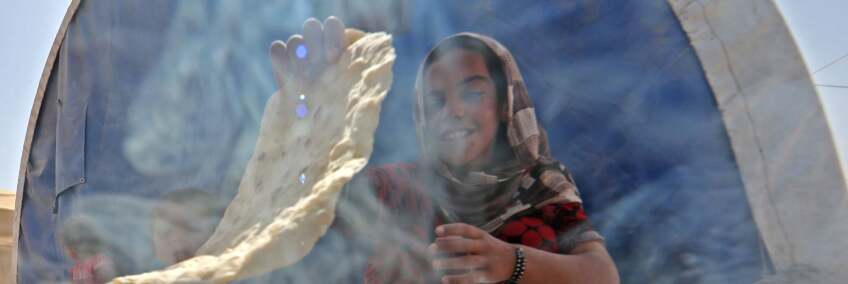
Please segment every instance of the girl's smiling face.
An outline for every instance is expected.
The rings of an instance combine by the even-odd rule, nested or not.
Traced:
[[[494,142],[501,118],[506,116],[500,114],[497,93],[494,80],[486,64],[484,56],[477,52],[457,48],[444,53],[427,67],[424,74],[424,109],[427,119],[425,133],[425,142],[430,150],[438,155],[439,159],[453,167],[468,168],[472,169],[483,167],[492,161]]]

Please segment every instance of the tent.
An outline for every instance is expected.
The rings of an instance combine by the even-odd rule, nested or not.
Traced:
[[[734,1],[701,0],[639,1],[585,0],[573,1],[475,1],[471,4],[454,1],[380,0],[361,5],[346,1],[289,1],[274,3],[73,0],[58,33],[39,85],[28,128],[18,185],[12,268],[18,283],[66,280],[67,263],[55,234],[69,216],[92,211],[103,198],[124,200],[112,216],[120,222],[104,224],[116,233],[115,245],[139,254],[133,269],[143,271],[161,266],[145,257],[145,217],[140,215],[159,194],[179,187],[198,187],[231,199],[254,145],[263,103],[274,87],[266,52],[269,42],[296,33],[306,16],[338,15],[352,26],[371,31],[391,31],[398,54],[392,91],[384,103],[370,165],[412,160],[415,155],[409,96],[415,69],[423,56],[438,39],[459,31],[476,31],[500,39],[516,56],[543,124],[550,132],[553,154],[572,168],[593,221],[602,233],[626,283],[751,283],[766,276],[803,270],[844,279],[848,244],[840,236],[848,229],[845,199],[846,185],[821,104],[797,48],[776,7],[770,0]]]

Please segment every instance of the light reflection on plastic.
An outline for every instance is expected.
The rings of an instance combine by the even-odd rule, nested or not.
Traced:
[[[299,97],[299,101],[297,105],[296,104],[295,112],[298,118],[304,118],[306,117],[308,113],[308,109],[305,100],[305,96],[306,95],[302,94]]]
[[[308,54],[308,51],[305,45],[299,45],[296,49],[296,54],[297,58],[302,59],[306,58]]]

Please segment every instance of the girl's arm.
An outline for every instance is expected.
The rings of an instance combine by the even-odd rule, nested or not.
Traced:
[[[507,243],[474,226],[461,223],[442,225],[436,229],[437,238],[429,249],[436,259],[432,262],[434,269],[444,271],[465,271],[464,273],[447,275],[442,278],[442,283],[495,283],[509,280],[514,270],[516,261],[515,251],[518,246],[525,252],[525,272],[519,283],[606,283],[614,284],[619,283],[618,272],[611,258],[602,244],[596,240],[579,244],[567,254],[557,254],[521,245]]]
[[[557,254],[521,245],[525,255],[525,274],[519,283],[525,284],[542,283],[619,283],[618,272],[605,247],[599,241],[590,241],[577,246],[568,254]]]

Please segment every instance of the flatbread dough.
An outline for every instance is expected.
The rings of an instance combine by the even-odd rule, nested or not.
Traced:
[[[392,67],[395,57],[390,34],[371,32],[349,46],[336,64],[330,66],[315,83],[302,85],[293,80],[269,99],[263,116],[257,145],[240,184],[239,191],[212,237],[200,250],[197,257],[174,265],[163,270],[113,279],[113,283],[227,282],[254,276],[296,263],[306,255],[325,232],[334,219],[336,201],[343,185],[365,166],[372,151],[374,133],[378,123],[380,106],[392,82]],[[306,118],[298,118],[294,110],[304,101],[308,110]]]

